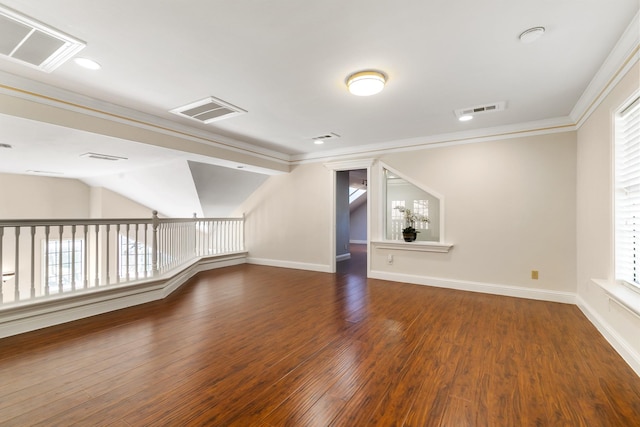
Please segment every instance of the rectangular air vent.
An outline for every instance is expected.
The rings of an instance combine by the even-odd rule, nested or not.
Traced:
[[[462,116],[471,115],[475,115],[493,112],[502,111],[506,108],[506,101],[499,102],[490,104],[486,104],[473,107],[469,107],[461,109],[454,110],[455,115],[459,118]]]
[[[16,62],[34,67],[46,72],[50,72],[65,62],[86,46],[84,42],[12,10],[0,5],[0,55]]]
[[[79,157],[110,161],[129,160],[125,157],[121,157],[110,155],[97,153],[93,153],[89,152],[81,155]]]
[[[332,132],[330,133],[329,133],[321,135],[311,138],[313,140],[325,141],[328,140],[333,139],[340,138],[340,135]]]
[[[236,116],[247,112],[247,111],[238,107],[211,96],[209,97],[192,103],[187,105],[170,110],[171,113],[198,121],[207,124],[216,121]]]

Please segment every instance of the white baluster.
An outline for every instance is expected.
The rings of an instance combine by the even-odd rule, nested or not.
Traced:
[[[139,268],[138,270],[139,262],[139,244],[138,240],[139,224],[135,223],[135,237],[134,241],[135,247],[135,279],[138,280],[139,276]]]
[[[50,228],[47,224],[45,227],[45,273],[44,277],[45,281],[45,295],[49,295],[49,240]]]
[[[88,225],[85,224],[84,227],[84,261],[83,259],[84,266],[83,273],[84,271],[83,285],[84,289],[88,287],[89,279],[89,253],[88,230]]]
[[[71,285],[72,291],[75,291],[76,287],[75,268],[75,243],[76,225],[72,225],[71,228]]]
[[[116,283],[119,283],[122,275],[122,261],[121,257],[122,245],[120,231],[121,229],[120,224],[116,224],[116,237],[115,235],[116,243]]]
[[[63,281],[62,276],[63,270],[62,266],[63,252],[63,227],[61,224],[59,227],[59,237],[58,260],[58,292],[61,293],[63,292]]]
[[[19,252],[20,227],[16,225],[15,230],[15,256],[14,279],[14,288],[15,292],[14,297],[14,301],[16,302],[20,300],[19,283]]]
[[[30,262],[31,290],[31,298],[35,298],[36,294],[35,283],[35,239],[36,227],[31,225],[30,248],[30,256],[31,254]]]
[[[146,222],[144,225],[144,278],[148,277],[148,225]]]
[[[110,285],[110,224],[106,224],[105,236],[106,242],[106,260],[105,262],[106,264],[105,268],[106,272],[106,285]]]
[[[158,274],[159,270],[158,269],[158,249],[159,251],[158,242],[158,229],[159,223],[157,215],[158,211],[153,211],[152,226],[153,230],[152,241],[152,271],[154,276]]]
[[[99,286],[99,233],[100,225],[96,223],[95,228],[95,279],[95,287]]]
[[[130,280],[130,264],[129,260],[130,250],[129,236],[130,230],[130,225],[126,223],[126,229],[125,227],[126,232],[125,243],[126,241],[125,250],[125,260],[126,274],[125,279],[128,283]]]

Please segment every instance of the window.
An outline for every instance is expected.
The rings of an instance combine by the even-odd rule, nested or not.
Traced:
[[[640,97],[636,99],[624,108],[616,115],[615,126],[615,269],[616,279],[640,287],[640,273],[639,269],[640,257]]]
[[[67,292],[82,285],[84,250],[83,240],[76,240],[74,245],[72,239],[67,240],[52,240],[48,242],[48,248],[45,244],[45,253],[43,257],[45,261],[46,283],[49,293]]]
[[[394,240],[399,240],[402,235],[402,229],[405,227],[404,222],[404,213],[397,209],[399,207],[405,207],[405,200],[392,200],[391,204],[390,233],[391,237],[387,237]]]
[[[125,235],[119,235],[119,244],[119,277],[122,278],[146,277],[144,276],[152,271],[151,248],[145,247],[144,242],[137,241],[129,238]]]
[[[424,217],[429,218],[429,200],[414,200],[413,205],[413,212]],[[429,222],[420,222],[418,226],[419,228],[427,230],[429,229]]]
[[[366,193],[366,189],[351,187],[349,187],[349,204],[353,203],[356,200],[365,193]]]

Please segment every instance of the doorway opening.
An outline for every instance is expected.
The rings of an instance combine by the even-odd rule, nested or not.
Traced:
[[[367,169],[336,171],[336,272],[340,274],[346,274],[367,278],[367,246],[368,214],[367,210],[368,192],[368,178]]]

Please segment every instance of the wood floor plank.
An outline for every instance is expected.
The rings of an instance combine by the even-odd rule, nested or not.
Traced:
[[[366,262],[361,249],[352,253],[352,262],[340,262],[337,274],[332,274],[249,265],[235,266],[200,274],[168,299],[0,340],[0,424],[11,426],[40,425],[88,426],[208,425],[225,426],[430,426],[463,425],[511,426],[515,425],[640,426],[640,380],[575,306],[405,284],[362,278]]]

